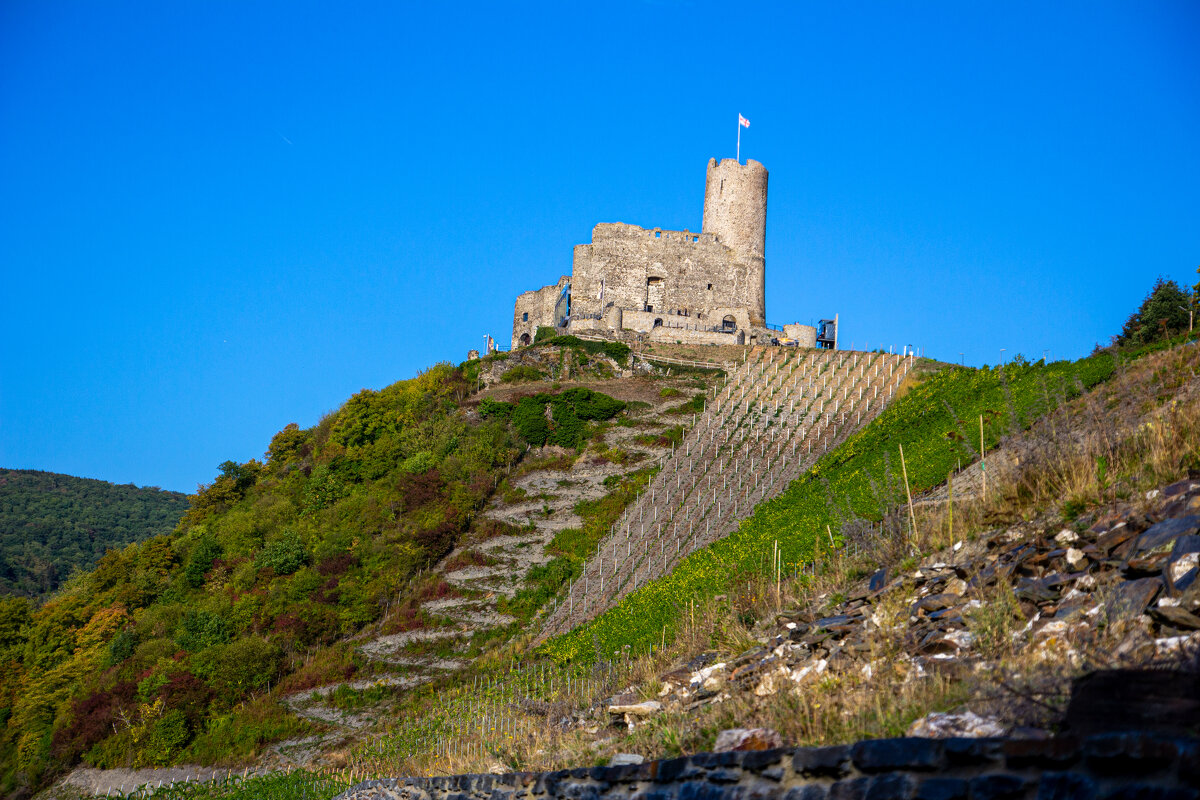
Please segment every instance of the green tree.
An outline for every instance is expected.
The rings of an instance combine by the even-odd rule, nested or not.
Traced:
[[[1130,315],[1117,339],[1119,345],[1139,345],[1148,344],[1172,337],[1187,330],[1189,321],[1188,308],[1193,301],[1176,282],[1160,277],[1137,311]]]

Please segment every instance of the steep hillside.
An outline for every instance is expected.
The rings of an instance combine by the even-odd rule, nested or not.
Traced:
[[[172,531],[189,504],[186,495],[150,487],[143,488],[41,471],[0,469],[0,595],[17,595],[40,599],[53,591],[76,570],[91,570],[109,548],[118,548]]]
[[[909,572],[942,547],[947,475],[959,499],[976,475],[980,421],[988,457],[989,499],[957,505],[947,531],[983,539],[1002,502],[1032,516],[1048,513],[1047,493],[1084,506],[1095,501],[1083,484],[1034,491],[1032,474],[1002,479],[999,464],[1032,463],[1012,438],[1026,429],[1066,444],[1078,395],[1129,369],[1107,352],[1079,362],[972,370],[919,361],[892,405],[830,452],[773,499],[761,480],[740,490],[748,502],[732,535],[700,548],[590,622],[538,646],[546,621],[571,598],[625,513],[659,485],[683,486],[685,473],[673,465],[697,443],[721,433],[695,422],[724,407],[739,367],[654,363],[596,343],[565,341],[452,367],[444,365],[378,392],[364,391],[310,430],[289,426],[274,438],[264,463],[226,464],[172,534],[107,556],[97,570],[72,582],[39,612],[3,607],[8,786],[31,786],[78,761],[102,767],[221,763],[386,774],[564,766],[606,758],[616,748],[660,755],[706,745],[717,717],[682,707],[643,726],[635,709],[628,737],[609,727],[606,700],[626,689],[649,701],[668,683],[663,671],[696,658],[689,673],[755,648],[784,610],[795,619],[839,611],[857,582],[881,565]],[[748,433],[786,420],[792,406],[770,393],[742,405],[738,440],[728,442],[729,457],[763,458],[768,444],[791,459],[790,439]],[[1156,361],[1136,391],[1166,403],[1195,372],[1194,362]],[[1137,475],[1135,460],[1091,451],[1132,487],[1180,475],[1179,458]],[[811,411],[848,398],[854,384],[836,385]],[[786,385],[786,358],[767,380],[765,387]],[[943,703],[942,696],[905,707],[902,716]],[[1107,407],[1103,399],[1086,406],[1095,417]]]
[[[671,378],[659,387],[654,368],[631,369],[626,351],[567,341],[509,359],[503,355],[454,367],[445,364],[379,391],[364,390],[309,430],[290,424],[273,438],[263,461],[222,464],[220,476],[199,491],[174,531],[106,554],[94,570],[71,580],[39,609],[17,600],[0,604],[0,718],[4,789],[21,791],[80,761],[100,767],[151,766],[178,762],[239,763],[265,756],[284,763],[308,763],[374,726],[395,695],[461,668],[511,635],[578,570],[593,531],[653,469],[657,454],[678,434],[682,413],[666,413],[708,385],[698,378]],[[607,387],[617,397],[555,380],[567,376]]]

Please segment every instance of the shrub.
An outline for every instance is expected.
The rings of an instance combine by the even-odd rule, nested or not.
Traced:
[[[255,566],[259,569],[269,568],[279,575],[290,575],[309,562],[309,556],[303,544],[294,532],[288,532],[281,538],[266,545],[259,553],[255,560]]]
[[[437,466],[439,460],[430,451],[421,451],[402,461],[401,468],[404,472],[411,474],[418,474],[427,472]]]
[[[189,610],[181,619],[175,634],[175,642],[181,649],[191,652],[196,652],[211,646],[226,643],[230,637],[230,630],[227,621],[219,615],[203,610]]]
[[[545,402],[536,397],[525,397],[519,401],[513,414],[513,423],[521,437],[532,446],[541,446],[545,444],[549,435],[549,424],[545,417]]]
[[[184,571],[185,580],[192,588],[200,588],[204,583],[206,574],[212,566],[214,560],[221,557],[223,553],[223,547],[214,539],[205,532],[196,543],[193,548]]]
[[[506,371],[501,378],[501,383],[512,383],[524,381],[538,381],[545,377],[543,372],[532,366],[528,365],[517,365]]]
[[[265,688],[278,674],[282,653],[277,646],[260,637],[249,636],[227,644],[214,647],[196,655],[192,660],[196,674],[205,680],[228,702],[250,691]]]
[[[488,418],[493,417],[507,420],[511,419],[515,406],[511,403],[498,401],[488,396],[479,402],[478,411],[481,417]]]

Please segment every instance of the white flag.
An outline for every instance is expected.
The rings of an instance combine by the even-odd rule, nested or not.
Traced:
[[[744,117],[739,113],[739,124],[743,127],[748,128],[750,125],[750,121]]]

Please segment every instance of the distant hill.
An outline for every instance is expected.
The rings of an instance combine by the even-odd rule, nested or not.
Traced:
[[[186,494],[39,471],[0,469],[0,595],[44,596],[57,588],[77,568],[91,571],[106,551],[172,531],[189,505]]]

